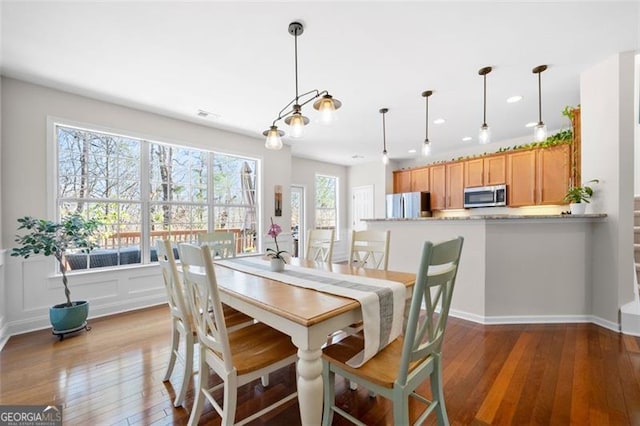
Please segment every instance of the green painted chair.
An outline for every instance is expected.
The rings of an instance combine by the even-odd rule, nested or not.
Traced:
[[[428,406],[413,424],[422,424],[430,413],[435,410],[439,426],[449,424],[444,401],[441,359],[441,350],[463,242],[463,237],[436,244],[424,242],[422,254],[404,335],[398,338],[360,368],[352,368],[345,363],[363,348],[363,334],[353,335],[323,350],[324,403],[323,425],[331,425],[334,412],[359,425],[365,425],[335,404],[335,373],[361,385],[393,401],[393,417],[395,425],[409,425],[409,396],[414,397]],[[418,394],[416,390],[429,377],[431,382],[432,401]],[[425,316],[421,315],[422,304],[426,307]]]

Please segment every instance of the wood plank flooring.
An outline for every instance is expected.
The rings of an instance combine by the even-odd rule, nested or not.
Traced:
[[[615,333],[592,324],[483,326],[450,317],[444,348],[444,391],[450,422],[455,425],[640,425],[640,339]],[[158,307],[92,320],[90,332],[81,332],[60,341],[47,330],[12,337],[0,354],[0,404],[62,404],[65,424],[145,425],[186,424],[189,414],[186,408],[173,408],[174,390],[171,383],[179,383],[179,374],[174,372],[171,382],[163,383],[162,378],[169,355],[170,327],[168,307]],[[353,412],[368,425],[392,425],[391,404],[381,397],[369,398],[366,388],[350,391],[344,381],[337,379],[339,404]],[[271,387],[263,388],[259,381],[244,386],[239,393],[238,418],[245,417],[295,386],[295,370],[287,367],[271,376]],[[255,421],[253,425],[300,425],[297,402],[291,402],[268,416]],[[200,424],[220,424],[220,419],[208,404]],[[192,387],[187,394],[186,406],[190,407],[193,400]],[[421,407],[412,401],[411,409],[415,415]],[[336,416],[334,425],[346,425],[345,421]],[[429,396],[428,384],[424,384],[424,393]],[[430,418],[427,424],[435,424],[435,418]]]

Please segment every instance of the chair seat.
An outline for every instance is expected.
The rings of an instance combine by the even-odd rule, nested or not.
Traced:
[[[251,324],[254,320],[253,318],[227,305],[223,304],[223,311],[226,325],[228,329],[234,329],[238,326],[244,324]]]
[[[233,363],[239,376],[261,369],[290,356],[296,355],[297,349],[293,344],[290,337],[262,323],[256,323],[238,330],[229,334],[229,342],[233,359]]]
[[[396,380],[402,354],[403,344],[403,340],[402,336],[399,337],[359,368],[354,368],[346,364],[347,361],[364,349],[364,338],[362,333],[358,333],[347,337],[342,340],[323,349],[323,358],[327,361],[337,365],[344,370],[356,374],[360,377],[368,381],[383,387],[392,388]],[[409,364],[409,372],[413,371],[421,362],[417,361]]]

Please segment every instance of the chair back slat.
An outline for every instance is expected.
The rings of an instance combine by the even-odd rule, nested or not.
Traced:
[[[157,240],[156,245],[158,256],[158,261],[160,265],[167,294],[169,307],[172,315],[184,323],[187,328],[191,329],[192,320],[190,316],[189,309],[182,284],[172,246],[170,240]]]
[[[221,259],[236,257],[236,242],[234,233],[230,232],[211,232],[209,233],[204,233],[198,234],[198,241],[200,245],[208,245],[214,258],[223,258]]]
[[[305,259],[307,260],[330,263],[332,262],[332,257],[334,241],[334,230],[313,229],[308,232],[307,244],[305,254]]]
[[[398,378],[398,384],[403,385],[407,382],[409,364],[441,352],[443,339],[455,283],[463,242],[462,236],[457,238],[436,244],[429,242],[424,243],[418,272],[413,291],[410,310],[405,330],[403,351]],[[426,307],[426,315],[420,319],[422,304]]]
[[[210,249],[207,245],[199,246],[184,243],[179,245],[184,277],[184,282],[190,309],[200,343],[212,350],[218,374],[222,371],[228,372],[233,369],[233,364],[222,305],[220,298]]]
[[[363,230],[365,231],[352,231],[352,235],[349,265],[364,268],[386,270],[388,269],[388,259],[390,231]]]

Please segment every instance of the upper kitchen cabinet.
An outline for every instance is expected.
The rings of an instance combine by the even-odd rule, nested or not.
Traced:
[[[487,186],[492,185],[506,184],[506,155],[501,154],[499,155],[491,156],[483,158],[483,185]]]
[[[506,184],[506,154],[500,154],[487,157],[473,159],[465,161],[464,172],[464,187],[473,187]]]
[[[516,207],[532,205],[536,204],[536,162],[537,154],[536,150],[509,152],[506,157],[507,165],[507,202],[508,206]]]
[[[411,170],[406,170],[402,171],[393,171],[393,192],[396,193],[411,192]]]
[[[446,172],[446,209],[462,209],[464,202],[464,162],[447,163],[445,168]]]
[[[427,192],[430,190],[429,167],[422,167],[424,168],[415,169],[411,170],[411,192],[423,191]]]
[[[570,145],[564,144],[548,148],[536,149],[507,153],[507,178],[508,190],[507,199],[508,205],[513,207],[546,204],[565,204],[564,197],[568,189],[571,170],[570,151]]]
[[[446,197],[446,172],[444,164],[440,164],[429,167],[430,175],[431,210],[442,210],[446,208],[445,195]]]
[[[564,197],[567,192],[569,187],[571,171],[570,150],[570,145],[559,145],[550,148],[537,150],[537,195],[536,204],[565,204]]]

